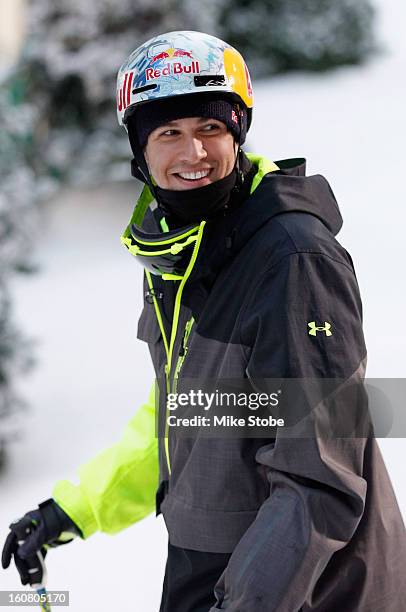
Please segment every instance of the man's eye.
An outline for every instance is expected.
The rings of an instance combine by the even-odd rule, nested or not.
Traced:
[[[170,136],[176,133],[176,130],[170,129],[169,129],[165,131],[160,135],[165,136],[167,135]]]
[[[218,129],[220,126],[218,124],[214,124],[208,124],[204,126],[203,125],[203,130],[208,131],[210,131],[214,129]]]

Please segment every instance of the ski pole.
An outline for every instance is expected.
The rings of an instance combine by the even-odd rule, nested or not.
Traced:
[[[45,587],[47,574],[44,559],[40,550],[34,556],[30,557],[25,560],[28,566],[28,573],[33,577],[37,572],[38,576],[42,576],[41,581],[37,583],[29,583],[39,596],[39,602],[40,607],[43,612],[51,612],[51,608],[48,599],[47,591]],[[20,526],[16,531],[19,546],[24,544],[26,536],[31,532],[31,528],[29,527]]]

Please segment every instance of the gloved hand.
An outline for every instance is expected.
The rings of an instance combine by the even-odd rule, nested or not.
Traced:
[[[12,555],[19,572],[22,584],[41,584],[44,579],[45,568],[43,562],[49,547],[54,547],[71,542],[76,535],[83,536],[79,528],[54,500],[51,498],[39,504],[38,509],[27,512],[24,516],[9,525],[11,531],[8,535],[2,553],[2,567],[5,569],[9,567]]]

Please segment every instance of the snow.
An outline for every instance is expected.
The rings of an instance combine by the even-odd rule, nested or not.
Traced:
[[[142,302],[141,267],[121,246],[118,238],[129,217],[136,194],[136,181],[61,192],[44,210],[36,258],[41,267],[41,274],[14,282],[17,318],[20,326],[37,339],[37,368],[20,385],[31,406],[19,419],[20,438],[14,442],[7,471],[0,476],[0,543],[5,538],[8,523],[49,496],[54,482],[61,477],[75,479],[76,468],[100,450],[115,442],[135,409],[145,399],[153,373],[146,346],[135,338],[136,324]],[[353,256],[363,300],[366,338],[369,352],[368,377],[404,377],[405,332],[402,323],[406,305],[402,246],[404,214],[400,189],[405,137],[404,116],[406,43],[400,25],[406,10],[398,0],[379,0],[380,30],[388,52],[364,67],[339,69],[325,75],[289,75],[255,83],[256,103],[254,122],[247,148],[274,158],[305,156],[308,161],[308,173],[321,173],[328,178],[341,208],[345,223],[339,239]],[[47,555],[49,589],[70,590],[71,612],[82,612],[89,609],[155,612],[159,606],[165,559],[166,534],[162,519],[151,516],[116,536],[96,534],[87,542],[77,541]],[[403,514],[406,510],[406,488],[401,466],[403,439],[387,439],[379,441]],[[20,589],[15,569],[0,573],[0,589]]]

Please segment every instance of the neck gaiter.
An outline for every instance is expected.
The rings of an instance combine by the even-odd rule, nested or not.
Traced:
[[[237,170],[234,168],[231,173],[224,178],[199,188],[184,190],[169,190],[158,187],[154,187],[159,200],[159,206],[164,213],[169,216],[175,224],[186,225],[201,221],[203,219],[210,219],[220,212],[225,206],[230,198],[232,190],[236,184],[237,178]]]

